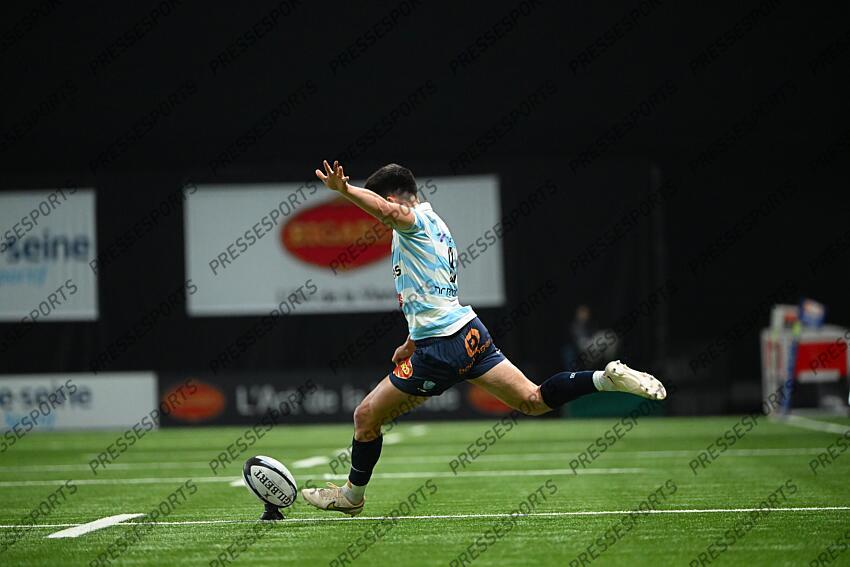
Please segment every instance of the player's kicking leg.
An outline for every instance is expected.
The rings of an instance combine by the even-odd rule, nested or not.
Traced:
[[[650,374],[634,370],[619,361],[613,361],[607,364],[604,371],[561,372],[551,377],[538,386],[530,380],[508,360],[505,359],[477,378],[468,380],[483,388],[513,408],[529,415],[540,415],[565,404],[584,395],[599,391],[617,391],[629,393],[653,400],[662,400],[666,398],[666,391],[662,383]]]
[[[662,384],[651,375],[633,370],[618,361],[610,362],[603,371],[561,372],[549,378],[539,386],[533,383],[496,348],[486,328],[476,317],[460,330],[449,336],[417,341],[414,355],[403,361],[366,396],[354,412],[355,434],[352,444],[351,467],[347,484],[339,487],[329,483],[325,489],[307,489],[302,492],[306,501],[320,509],[339,511],[353,516],[361,512],[365,503],[364,492],[381,452],[382,438],[380,430],[382,425],[406,413],[426,400],[467,379],[491,393],[515,409],[530,415],[540,415],[584,395],[599,391],[621,391],[652,399],[663,400],[667,394]]]
[[[380,456],[382,444],[381,426],[410,411],[428,399],[403,392],[391,383],[389,377],[385,377],[358,405],[354,413],[354,423],[355,429],[351,453],[351,468],[348,480],[342,487],[329,482],[327,488],[304,489],[302,493],[305,500],[317,508],[342,512],[354,516],[361,512],[365,503],[365,489]]]

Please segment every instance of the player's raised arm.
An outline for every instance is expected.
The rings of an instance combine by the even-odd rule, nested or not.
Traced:
[[[395,228],[407,229],[415,223],[415,216],[410,206],[391,202],[370,190],[354,186],[348,183],[349,177],[345,176],[342,166],[336,160],[332,168],[327,160],[323,161],[324,173],[319,169],[314,170],[316,175],[328,188],[337,192],[378,220]]]

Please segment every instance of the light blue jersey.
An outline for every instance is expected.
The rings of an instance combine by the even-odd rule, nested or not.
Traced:
[[[407,320],[412,340],[451,335],[477,316],[470,306],[461,306],[458,300],[457,269],[457,253],[454,241],[446,224],[432,209],[430,203],[421,203],[412,209],[415,216],[415,224],[406,229],[397,229],[393,231],[392,250],[393,273],[399,303]]]

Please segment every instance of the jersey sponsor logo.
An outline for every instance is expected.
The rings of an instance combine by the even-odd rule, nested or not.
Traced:
[[[413,373],[412,363],[409,357],[401,361],[395,368],[393,372],[396,377],[403,379],[407,379],[411,377]]]
[[[374,219],[370,215],[342,197],[301,210],[282,227],[280,235],[283,248],[297,258],[307,263],[329,269],[333,262],[339,270],[349,270],[359,268],[381,260],[391,254],[392,230]]]
[[[486,352],[492,343],[492,338],[489,338],[481,344],[480,339],[480,332],[475,328],[471,328],[467,333],[464,340],[464,344],[467,354],[472,360],[465,366],[458,369],[458,373],[462,376],[468,373],[478,361],[478,356]]]

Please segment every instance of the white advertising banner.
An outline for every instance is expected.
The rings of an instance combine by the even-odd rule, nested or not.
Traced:
[[[0,375],[0,422],[5,435],[0,440],[5,439],[7,444],[21,438],[28,431],[97,428],[130,428],[158,405],[156,375],[152,372],[127,372],[123,373],[94,374],[86,373]]]
[[[188,314],[199,316],[232,315],[265,315],[278,308],[283,314],[398,310],[391,264],[391,231],[317,181],[300,184],[199,185],[196,192],[187,196],[185,215],[187,274],[198,290],[188,298]],[[501,217],[498,178],[491,175],[419,179],[419,192],[448,225],[458,248],[460,303],[483,307],[505,304],[501,232],[498,226]]]
[[[95,191],[91,189],[64,188],[52,190],[4,192],[0,193],[0,321],[43,322],[61,320],[94,320],[98,318],[97,277],[88,264],[96,255]]]

